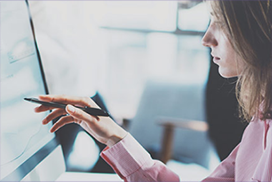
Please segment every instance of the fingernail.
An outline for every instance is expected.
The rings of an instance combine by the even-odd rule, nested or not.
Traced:
[[[67,107],[68,111],[74,113],[75,109],[72,105],[68,105]]]
[[[34,107],[34,112],[37,112],[37,108],[38,110],[37,106],[35,109]]]
[[[42,123],[44,126],[46,124],[46,120],[43,120]]]

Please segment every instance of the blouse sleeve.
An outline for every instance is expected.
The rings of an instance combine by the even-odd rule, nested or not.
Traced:
[[[115,171],[120,177],[126,181],[134,181],[132,182],[141,181],[168,181],[166,182],[175,181],[180,181],[179,176],[166,167],[166,165],[161,162],[157,160],[153,160],[147,151],[129,134],[125,138],[110,148],[106,147],[100,155]],[[234,176],[235,160],[239,145],[238,145],[229,156],[229,157],[224,160],[209,177],[205,178],[202,182],[231,182],[235,180]]]
[[[231,182],[235,181],[235,163],[237,154],[240,144],[236,146],[236,147],[226,159],[220,163],[220,165],[215,169],[211,175],[203,180],[201,181],[204,182]]]
[[[100,154],[103,159],[111,166],[120,177],[126,181],[134,181],[132,182],[141,181],[146,181],[144,182],[153,181],[168,181],[166,182],[175,181],[180,181],[178,175],[173,172],[165,166],[161,161],[153,160],[147,151],[128,133],[126,137],[116,144],[110,148],[106,147]]]

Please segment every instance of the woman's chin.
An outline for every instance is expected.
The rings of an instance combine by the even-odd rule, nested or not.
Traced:
[[[231,78],[239,76],[238,75],[235,71],[235,73],[232,71],[227,70],[225,69],[221,69],[219,65],[219,70],[218,70],[220,75],[224,78]]]

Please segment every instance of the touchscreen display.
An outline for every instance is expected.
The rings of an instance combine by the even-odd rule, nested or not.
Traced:
[[[13,171],[55,136],[49,132],[50,125],[46,126],[42,125],[42,119],[49,113],[35,113],[34,109],[37,105],[24,101],[23,97],[35,97],[41,94],[46,94],[45,85],[41,70],[41,66],[39,60],[31,26],[27,6],[25,1],[1,1],[0,3],[1,11],[0,28],[1,38],[0,36],[1,44],[1,58],[0,62],[1,72],[0,89],[1,87],[0,95],[1,143],[0,153],[1,155],[1,174],[1,179],[2,179]]]

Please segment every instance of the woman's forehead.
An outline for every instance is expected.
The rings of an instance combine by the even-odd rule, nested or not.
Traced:
[[[218,0],[207,0],[209,1],[205,1],[207,5],[207,8],[210,13],[210,14],[212,17],[221,19],[222,17],[222,13],[223,13],[220,7],[220,4]]]
[[[216,14],[214,10],[215,9],[215,5],[214,1],[210,0],[206,1],[205,1],[207,8],[207,9],[211,16],[214,16]]]

